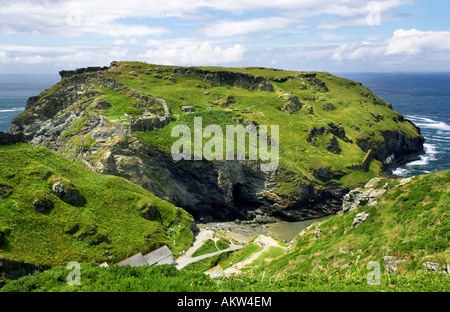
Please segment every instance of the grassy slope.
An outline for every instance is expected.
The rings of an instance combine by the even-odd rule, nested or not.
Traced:
[[[166,243],[176,253],[185,248],[194,237],[189,229],[192,218],[183,210],[156,197],[138,186],[121,178],[94,173],[50,150],[23,143],[0,147],[0,184],[12,186],[14,191],[5,199],[0,199],[0,230],[9,230],[5,242],[0,245],[0,256],[10,259],[45,265],[63,265],[71,261],[100,261],[117,262],[137,252],[146,253]],[[73,183],[87,200],[87,204],[81,207],[74,207],[60,200],[52,191],[53,180],[58,178]],[[77,239],[78,235],[94,227],[95,225],[99,235],[106,235],[110,242],[104,242],[98,245],[89,245],[94,236],[81,241]],[[54,204],[53,210],[37,214],[32,203],[35,199],[49,198]],[[153,220],[149,221],[140,216],[138,209],[144,203],[157,207],[157,214]],[[175,236],[169,237],[168,227],[177,225],[181,222],[182,227]],[[79,227],[78,231],[72,235],[64,232],[77,223]],[[177,240],[177,245],[173,246],[172,239]]]
[[[433,283],[433,278],[424,277],[422,264],[427,261],[437,262],[443,264],[450,263],[450,251],[449,247],[450,233],[450,170],[416,177],[411,182],[402,186],[395,180],[385,180],[380,184],[388,183],[388,190],[378,201],[377,205],[373,207],[364,206],[342,215],[335,216],[320,223],[320,237],[315,241],[313,236],[318,224],[313,224],[310,229],[295,238],[296,244],[292,251],[257,269],[252,273],[259,275],[266,274],[273,275],[285,287],[296,288],[307,282],[311,273],[323,281],[338,285],[355,283],[365,287],[365,280],[368,273],[367,264],[371,261],[378,261],[383,268],[383,256],[394,256],[398,260],[407,260],[398,266],[401,277],[395,277],[382,270],[382,285],[389,288],[390,282],[406,291],[411,287],[419,287],[415,289],[422,290],[420,287],[427,287],[425,281],[432,282],[431,289],[450,290],[450,278],[441,273]],[[352,223],[356,214],[363,211],[369,214],[368,218],[356,228],[352,228]]]
[[[253,268],[244,269],[245,274],[233,279],[226,278],[213,281],[205,277],[202,272],[208,268],[220,264],[226,269],[230,262],[236,263],[247,259],[260,250],[260,246],[250,243],[240,250],[231,254],[225,254],[193,264],[178,272],[173,268],[117,268],[103,269],[88,265],[82,267],[82,286],[69,286],[64,282],[69,270],[59,268],[11,282],[4,287],[2,291],[46,291],[51,290],[60,291],[260,291],[450,291],[450,278],[442,273],[425,273],[422,264],[427,261],[438,262],[442,264],[450,263],[449,243],[450,223],[449,192],[450,170],[414,178],[411,182],[400,187],[398,180],[384,180],[380,185],[388,184],[386,193],[379,198],[378,205],[374,207],[361,207],[342,215],[335,216],[320,223],[319,227],[321,231],[320,238],[314,241],[315,224],[296,237],[296,245],[287,253],[277,250],[270,250],[259,258],[252,264]],[[367,264],[371,261],[379,261],[381,269],[381,286],[372,286],[367,284],[368,269]],[[406,261],[398,265],[399,275],[388,274],[383,268],[383,256],[392,256]],[[369,212],[369,217],[355,229],[351,227],[353,219],[357,213],[362,211]],[[149,281],[162,280],[157,286]]]
[[[102,98],[113,106],[100,112],[87,107],[83,108],[87,114],[104,114],[111,122],[120,117],[123,121],[125,114],[138,115],[144,112],[142,104],[131,95],[130,90],[154,96],[162,96],[166,101],[175,120],[159,131],[135,132],[141,141],[170,153],[171,145],[179,139],[170,137],[173,127],[180,124],[193,126],[194,117],[203,117],[203,128],[210,124],[217,124],[224,129],[226,125],[237,124],[230,118],[235,117],[256,121],[260,125],[280,125],[280,167],[299,174],[294,181],[280,181],[279,188],[274,191],[288,196],[300,179],[315,180],[312,173],[315,169],[324,168],[344,171],[348,174],[336,182],[352,188],[380,174],[381,162],[371,161],[369,172],[349,171],[346,166],[360,164],[366,154],[355,144],[356,139],[366,139],[373,142],[382,143],[381,131],[396,130],[411,138],[418,135],[410,123],[393,121],[399,114],[389,108],[388,104],[377,97],[366,88],[354,82],[323,72],[317,72],[315,77],[326,84],[329,92],[322,92],[319,88],[297,72],[258,68],[240,68],[202,67],[201,69],[238,72],[266,77],[274,86],[275,92],[252,91],[228,85],[212,86],[196,74],[176,75],[172,70],[172,66],[161,66],[135,62],[123,62],[102,74],[105,79],[113,79],[127,86],[122,93],[102,88],[95,88]],[[306,141],[310,129],[324,127],[329,129],[329,123],[341,124],[345,128],[347,137],[352,143],[337,139],[342,152],[334,154],[325,149],[325,144],[333,137],[331,133],[316,136],[316,146]],[[76,146],[80,138],[79,134],[87,117],[82,117],[83,120],[73,125],[61,136]],[[304,108],[291,113],[281,110],[288,103],[282,98],[289,93],[298,97]],[[182,105],[192,105],[197,109],[195,113],[186,114],[181,111]],[[58,89],[58,84],[43,93],[44,97],[49,97]],[[291,77],[285,82],[275,82],[276,77]],[[225,105],[227,96],[233,96],[232,102]],[[310,114],[307,107],[313,107],[314,114]],[[29,112],[25,112],[17,118],[23,118]],[[383,119],[377,123],[379,116]],[[174,83],[166,78],[174,79]],[[91,146],[96,142],[90,142]],[[67,152],[71,153],[70,147]]]

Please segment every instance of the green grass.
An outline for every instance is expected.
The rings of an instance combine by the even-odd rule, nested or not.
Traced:
[[[187,247],[193,236],[189,229],[192,217],[180,208],[158,198],[136,185],[122,178],[98,174],[90,171],[83,166],[76,164],[45,148],[32,146],[24,143],[0,147],[0,184],[12,187],[12,191],[7,198],[0,200],[0,229],[6,227],[9,231],[0,246],[0,256],[8,259],[49,266],[62,265],[72,261],[88,262],[90,261],[115,263],[137,252],[146,253],[166,243],[175,254]],[[86,199],[86,205],[76,207],[60,200],[52,191],[53,182],[59,180],[66,184],[72,183]],[[48,199],[54,203],[54,209],[42,213],[36,212],[32,201]],[[151,220],[144,219],[138,209],[144,204],[151,204],[155,209],[155,217]],[[169,237],[169,227],[177,225],[181,221],[181,228],[175,236]],[[96,229],[97,233],[83,240],[76,238],[92,229]],[[96,244],[103,236],[108,237],[106,241]],[[73,234],[65,233],[74,227]],[[177,242],[176,247],[171,243],[174,238]]]
[[[154,101],[146,103],[139,96],[163,97],[168,105],[174,121],[158,131],[136,132],[131,135],[143,143],[169,153],[173,144],[178,139],[171,136],[173,128],[178,125],[186,125],[192,128],[194,117],[203,117],[203,129],[209,125],[215,124],[221,127],[224,135],[226,125],[236,125],[233,117],[254,121],[260,125],[276,125],[280,126],[279,143],[279,169],[294,173],[296,182],[324,184],[312,175],[315,170],[325,168],[346,173],[341,179],[329,181],[350,188],[361,185],[371,178],[380,175],[382,164],[376,160],[371,161],[368,172],[348,170],[348,166],[360,164],[366,155],[358,146],[356,142],[365,142],[375,145],[383,145],[382,133],[386,131],[394,131],[411,138],[419,136],[418,131],[408,122],[397,122],[400,115],[391,109],[390,105],[358,83],[323,72],[307,72],[316,75],[314,79],[303,76],[305,72],[277,70],[256,67],[236,68],[212,67],[198,67],[206,70],[235,72],[264,77],[274,86],[275,92],[259,91],[250,91],[243,88],[223,84],[218,86],[211,85],[196,73],[175,74],[173,66],[165,66],[135,62],[120,62],[117,66],[96,75],[92,89],[96,94],[86,102],[95,102],[96,97],[111,104],[110,108],[100,111],[90,106],[85,107],[82,99],[73,105],[74,111],[82,110],[86,113],[76,121],[61,137],[68,144],[63,148],[69,155],[75,149],[89,116],[102,114],[112,122],[120,118],[125,121],[125,114],[133,116],[143,115],[144,110],[162,112],[162,106]],[[332,123],[345,128],[346,140],[337,139],[342,152],[334,154],[326,150],[326,143],[334,136],[330,133],[313,136],[314,142],[307,142],[308,131],[323,128],[330,131]],[[280,177],[275,192],[279,195],[291,196],[296,189]],[[303,106],[298,112],[287,112],[282,109],[287,103],[284,97],[297,97]],[[43,98],[50,99],[61,88],[71,82],[64,80],[42,94]],[[21,114],[17,119],[23,121],[33,118],[33,110]],[[195,106],[195,113],[184,113],[180,108],[185,105]],[[112,80],[125,87],[116,88],[109,87]],[[194,149],[193,134],[191,140],[191,154],[198,153]],[[274,79],[285,76],[288,80],[281,83]],[[328,92],[324,91],[316,82],[326,85]],[[205,137],[202,141],[202,149],[209,140]],[[100,151],[97,157],[102,157],[106,151]],[[102,80],[109,81],[106,85],[102,84]],[[174,78],[176,82],[170,81],[166,78]],[[312,113],[307,109],[312,107]]]
[[[335,216],[320,223],[319,227],[321,232],[319,239],[315,240],[313,235],[318,224],[313,224],[309,230],[305,230],[304,234],[295,237],[296,243],[293,249],[289,253],[282,255],[254,270],[253,274],[273,274],[281,279],[297,272],[320,274],[324,274],[343,281],[348,277],[363,279],[367,274],[366,266],[371,261],[378,261],[383,267],[383,256],[391,256],[405,260],[398,268],[403,279],[422,279],[423,270],[422,264],[427,261],[438,262],[444,264],[450,262],[449,238],[450,226],[450,210],[449,206],[450,200],[448,190],[450,178],[450,170],[417,177],[410,183],[400,186],[394,181],[387,183],[392,186],[378,200],[378,204],[373,207],[361,207],[342,215]],[[368,218],[356,228],[352,228],[352,223],[356,214],[363,211],[369,214]],[[447,280],[441,287],[449,284]]]
[[[192,257],[196,257],[210,253],[218,251],[218,250],[215,243],[212,239],[207,239],[192,255]]]
[[[219,250],[223,250],[228,248],[230,247],[230,243],[226,240],[222,238],[220,238],[216,243],[216,245]]]
[[[290,251],[284,254],[284,248],[269,248],[254,261],[252,267],[243,269],[243,274],[236,277],[226,277],[212,280],[202,272],[219,264],[224,270],[231,265],[246,260],[263,248],[251,241],[238,251],[219,255],[191,264],[180,271],[168,266],[135,268],[121,267],[100,268],[95,264],[82,264],[80,286],[67,285],[66,278],[70,271],[63,266],[7,283],[0,291],[170,291],[209,291],[270,292],[274,291],[297,292],[434,292],[448,291],[450,287],[450,278],[442,273],[426,273],[421,264],[430,261],[446,264],[450,262],[449,243],[449,191],[450,170],[414,178],[410,183],[400,186],[396,180],[382,180],[383,185],[388,182],[387,192],[378,198],[378,205],[373,207],[361,207],[347,213],[329,218],[297,235]],[[398,275],[386,272],[383,266],[383,256],[392,256],[406,261],[398,265]],[[369,285],[367,279],[372,270],[367,266],[370,261],[377,261],[380,265],[380,285]],[[369,217],[355,229],[351,225],[356,214],[362,211],[369,213]],[[215,248],[215,243],[211,240],[202,246],[206,253]],[[316,241],[314,234],[317,225],[322,232]],[[0,229],[12,228],[9,224],[1,223]],[[7,210],[14,210],[14,206],[7,206]]]

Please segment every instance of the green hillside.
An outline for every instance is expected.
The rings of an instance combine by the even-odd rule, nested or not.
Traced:
[[[192,267],[178,271],[174,268],[121,268],[102,269],[88,263],[81,268],[86,277],[78,287],[65,284],[65,277],[69,271],[64,268],[57,268],[12,282],[5,286],[2,291],[189,291],[401,291],[450,291],[450,278],[445,272],[450,261],[449,238],[450,228],[449,209],[450,170],[416,177],[409,182],[402,184],[400,179],[381,179],[375,189],[386,189],[385,193],[377,198],[377,205],[365,205],[345,213],[314,224],[295,237],[295,242],[286,253],[271,249],[264,253],[238,276],[211,279]],[[253,242],[229,256],[217,256],[215,264],[208,260],[211,265],[221,264],[226,269],[229,262],[236,263],[249,258],[262,248]],[[374,268],[367,265],[373,261],[378,262],[380,270],[380,285],[369,285],[367,281]],[[367,218],[357,226],[353,227],[355,215],[362,212],[367,213]],[[427,272],[426,263],[440,264],[441,269],[435,272]],[[394,267],[388,268],[386,256],[394,263]],[[321,230],[319,235],[315,235],[317,227]],[[196,268],[204,268],[200,262]]]
[[[368,268],[369,262],[376,261],[381,267],[381,284],[379,290],[393,287],[400,291],[450,290],[450,279],[446,273],[450,257],[450,170],[436,173],[415,177],[410,182],[400,185],[401,179],[392,180],[384,179],[378,182],[377,189],[385,188],[386,192],[377,199],[377,203],[372,206],[365,205],[340,215],[335,216],[320,223],[315,223],[294,238],[295,242],[287,253],[266,264],[252,270],[252,275],[261,276],[271,276],[285,290],[301,290],[304,285],[319,283],[318,288],[324,287],[319,284],[326,284],[336,291],[341,287],[357,290],[367,290],[367,276],[373,268]],[[440,273],[427,273],[426,262],[438,263],[441,269]],[[368,214],[367,218],[357,226],[353,226],[354,219],[359,212]],[[393,269],[386,268],[390,262],[395,263]],[[316,237],[317,228],[321,233]]]
[[[165,244],[175,253],[185,249],[194,238],[189,229],[193,220],[191,216],[183,210],[156,197],[140,187],[122,178],[98,174],[86,169],[84,165],[70,161],[58,154],[42,147],[34,147],[26,143],[0,146],[0,257],[11,260],[45,266],[65,265],[71,261],[88,262],[104,262],[114,263],[138,252],[146,253]],[[64,186],[67,196],[58,196],[54,189],[57,183]],[[180,222],[181,227],[176,234],[169,237],[169,226],[177,226]],[[177,242],[174,247],[173,240]]]
[[[77,115],[78,119],[58,137],[58,143],[55,147],[54,138],[46,139],[45,144],[71,158],[76,157],[81,138],[86,134],[85,143],[89,140],[89,117],[103,115],[109,122],[108,126],[130,128],[127,118],[150,116],[165,113],[160,99],[165,101],[172,117],[172,122],[157,131],[133,131],[133,135],[122,138],[128,140],[136,136],[142,143],[170,153],[172,144],[178,139],[171,136],[172,129],[178,125],[193,126],[194,117],[203,117],[203,128],[214,123],[225,129],[225,125],[236,125],[236,119],[253,122],[258,125],[274,125],[280,125],[280,168],[296,175],[294,180],[280,176],[279,186],[275,191],[278,195],[292,194],[295,184],[301,181],[317,181],[314,171],[326,169],[336,173],[325,180],[351,187],[360,184],[379,174],[388,155],[382,155],[383,159],[372,160],[367,173],[347,168],[362,162],[369,147],[381,147],[386,141],[386,133],[397,133],[406,140],[414,140],[420,137],[417,128],[392,109],[391,105],[378,97],[361,84],[324,72],[302,72],[279,70],[268,68],[181,67],[155,65],[138,62],[115,62],[105,71],[77,74],[63,78],[60,82],[40,95],[36,102],[14,120],[13,129],[21,130],[41,118],[57,118],[65,115],[69,111]],[[102,158],[104,140],[92,139],[84,147],[91,161],[96,164]],[[195,112],[187,113],[182,110],[182,106],[194,106]],[[67,93],[70,86],[80,90],[77,95]],[[119,140],[120,133],[111,137],[111,142]],[[401,154],[409,151],[390,151]],[[96,151],[96,155],[89,155],[91,151]]]

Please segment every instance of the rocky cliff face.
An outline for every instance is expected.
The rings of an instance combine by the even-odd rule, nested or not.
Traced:
[[[131,86],[118,79],[120,63],[114,63],[111,68],[95,68],[63,72],[61,82],[56,86],[29,100],[25,112],[14,120],[12,130],[23,132],[26,139],[35,145],[43,145],[64,155],[73,160],[80,159],[92,169],[100,173],[121,176],[143,187],[159,197],[187,210],[198,220],[210,221],[215,220],[254,219],[270,221],[275,218],[292,221],[324,216],[339,211],[342,206],[342,198],[349,190],[347,186],[330,181],[338,180],[349,173],[345,166],[343,170],[324,168],[315,168],[309,177],[300,172],[282,167],[273,172],[262,172],[258,163],[254,161],[174,161],[169,153],[140,141],[134,131],[155,131],[169,124],[172,120],[171,109],[175,108],[173,96],[155,96],[137,89],[136,85],[143,85],[148,76],[152,76],[148,69],[141,77],[133,71],[127,75],[132,81]],[[300,79],[304,76],[291,76],[270,80],[264,77],[226,71],[216,71],[191,68],[175,67],[169,70],[156,68],[157,77],[167,88],[184,77],[197,76],[212,87],[225,85],[224,90],[243,89],[253,92],[275,93],[273,82],[286,84],[289,79]],[[364,152],[372,148],[376,157],[388,169],[421,153],[423,138],[418,135],[410,139],[396,130],[383,132],[384,142],[375,144],[368,140],[354,140]],[[332,136],[325,143],[324,151],[340,157],[342,144],[354,144],[340,123],[328,122],[325,126],[302,131],[308,137],[298,144],[312,144],[319,148],[324,135]],[[141,110],[141,115],[114,120],[105,117],[105,113],[112,105],[105,97],[105,89],[124,95],[132,102],[135,109]],[[281,97],[280,111],[294,117],[302,112],[303,102],[295,95]],[[311,91],[329,93],[327,85],[315,75],[300,83],[300,90],[307,90],[309,85]],[[290,184],[289,193],[278,192],[281,182]],[[165,80],[158,78],[160,74],[167,75]],[[314,116],[312,106],[307,115]],[[313,97],[312,103],[321,103]],[[286,100],[292,103],[287,109]],[[193,88],[188,83],[184,88]],[[165,101],[172,104],[170,109]]]

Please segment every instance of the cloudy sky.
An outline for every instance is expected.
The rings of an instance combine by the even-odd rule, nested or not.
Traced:
[[[186,65],[257,66],[296,70],[320,70],[332,72],[393,71],[450,71],[450,0],[382,0],[378,1],[344,0],[169,0],[83,0],[71,1],[49,0],[18,1],[0,0],[0,73],[56,73],[60,70],[91,66],[104,66],[115,60],[134,60],[157,64]]]

